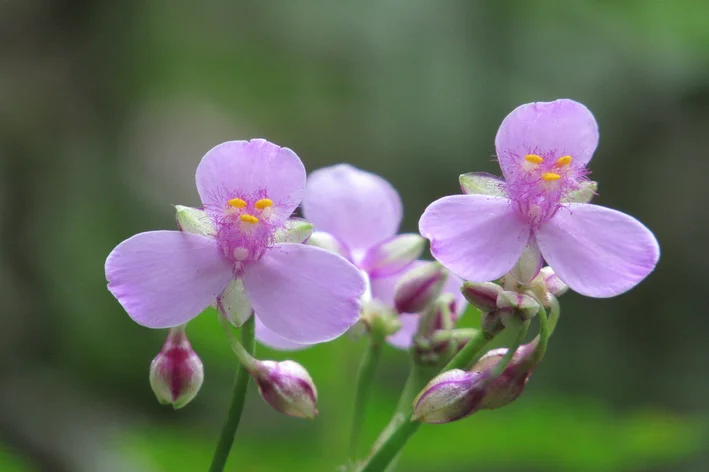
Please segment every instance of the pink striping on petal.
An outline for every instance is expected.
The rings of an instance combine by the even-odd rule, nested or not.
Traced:
[[[214,238],[175,231],[155,231],[138,234],[122,242],[109,255],[106,261],[105,268],[109,291],[115,296],[134,321],[149,328],[167,328],[184,324],[196,316],[214,301],[232,277],[231,263],[221,256]]]
[[[632,288],[645,278],[653,270],[659,259],[659,246],[652,232],[641,223],[632,217],[618,211],[591,204],[569,204],[558,212],[556,216],[541,226],[536,233],[536,238],[544,258],[559,278],[573,290],[584,295],[600,298],[616,296]]]
[[[359,270],[344,258],[320,248],[299,244],[284,243],[275,245],[266,252],[262,259],[245,267],[243,277],[245,288],[257,316],[263,324],[276,334],[289,341],[305,344],[310,344],[329,341],[341,335],[358,320],[360,307],[359,298],[365,291],[365,283]]]

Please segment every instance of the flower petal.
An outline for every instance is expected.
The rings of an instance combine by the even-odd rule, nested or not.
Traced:
[[[597,146],[599,137],[598,126],[593,115],[583,104],[567,99],[562,99],[549,102],[537,102],[521,105],[511,112],[503,121],[496,136],[495,142],[498,159],[505,178],[509,181],[523,162],[526,155],[534,154],[547,158],[556,158],[567,155],[572,156],[572,166],[583,166],[589,162]]]
[[[652,232],[641,223],[632,217],[618,211],[591,204],[570,204],[558,212],[556,216],[540,227],[536,233],[537,242],[545,259],[561,280],[573,290],[583,295],[600,298],[616,296],[634,287],[650,273],[658,262],[660,253],[658,243]]]
[[[308,345],[294,343],[283,338],[272,331],[263,324],[257,316],[255,322],[255,331],[256,339],[262,344],[273,349],[285,351],[289,351],[300,350],[309,347]]]
[[[465,280],[484,282],[496,279],[510,271],[521,255],[529,239],[530,229],[526,223],[519,219],[507,199],[481,195],[455,195],[442,198],[434,202],[426,209],[419,222],[420,233],[431,241],[431,254],[450,270]]]
[[[308,344],[329,341],[341,335],[358,320],[360,307],[359,298],[365,290],[365,283],[359,270],[345,259],[323,249],[301,244],[282,243],[273,245],[258,262],[246,266],[243,277],[245,289],[252,303],[255,312],[264,325],[283,338],[297,343]]]
[[[133,320],[142,325],[151,328],[167,328],[184,324],[199,314],[217,298],[232,277],[232,264],[222,257],[213,238],[176,231],[154,231],[138,234],[120,243],[109,255],[106,261],[105,268],[109,291],[115,296]]]
[[[287,218],[300,203],[305,186],[306,174],[304,166],[298,156],[290,149],[281,147],[262,139],[254,139],[250,141],[231,141],[220,144],[211,149],[202,159],[196,170],[196,179],[197,189],[204,206],[211,212],[219,212],[223,210],[228,199],[238,194],[244,196],[252,195],[271,199],[274,203],[271,211],[281,219]]]
[[[353,251],[365,250],[377,243],[396,234],[402,218],[402,203],[396,190],[384,179],[374,174],[360,170],[347,164],[342,164],[320,169],[310,174],[303,201],[303,213],[306,219],[312,222],[317,230],[330,233],[341,241]]]

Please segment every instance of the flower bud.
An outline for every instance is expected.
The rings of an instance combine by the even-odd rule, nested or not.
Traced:
[[[418,313],[424,310],[440,296],[448,274],[447,270],[437,262],[427,262],[416,267],[406,272],[398,281],[395,287],[394,302],[397,311],[404,313]]]
[[[255,361],[250,373],[257,383],[261,396],[276,410],[289,416],[309,419],[313,419],[318,413],[316,406],[317,400],[317,391],[313,381],[306,369],[294,361],[287,360],[282,362],[270,361]]]
[[[362,301],[360,319],[361,324],[365,327],[368,332],[375,333],[382,338],[395,334],[402,326],[397,313],[393,312],[390,307],[376,299]]]
[[[153,359],[150,369],[150,384],[159,402],[165,404],[172,404],[175,409],[181,408],[190,402],[197,394],[203,382],[204,377],[203,364],[192,348],[185,334],[185,327],[181,326],[171,329],[160,353]]]
[[[400,272],[421,256],[425,247],[426,241],[423,237],[417,234],[402,234],[393,237],[380,243],[369,249],[359,265],[364,270],[372,277],[384,277],[396,274]]]
[[[314,231],[307,240],[307,244],[313,246],[321,248],[342,256],[350,260],[350,254],[348,248],[335,237],[328,233],[320,231]]]
[[[463,418],[477,411],[485,394],[483,376],[480,372],[468,372],[458,369],[454,369],[440,374],[430,381],[413,401],[413,414],[411,420],[427,423],[447,423]]]
[[[536,339],[530,343],[519,347],[513,356],[512,360],[501,374],[486,386],[484,395],[480,404],[480,409],[496,409],[507,405],[519,397],[523,391],[535,367],[533,357],[538,344]],[[471,370],[482,375],[488,375],[509,350],[505,348],[501,348],[490,351],[479,360]]]
[[[503,288],[497,284],[490,282],[478,283],[465,281],[461,289],[462,293],[468,301],[471,304],[483,312],[491,312],[497,309],[497,298],[500,292],[502,292]]]
[[[533,298],[527,295],[516,292],[508,291],[503,291],[498,295],[497,302],[498,310],[501,322],[507,327],[514,327],[518,326],[534,317],[538,312],[540,308],[539,303]]]

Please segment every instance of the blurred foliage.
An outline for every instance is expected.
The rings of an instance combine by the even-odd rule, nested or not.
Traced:
[[[596,202],[631,213],[655,231],[664,251],[656,273],[629,294],[610,300],[592,300],[569,294],[562,299],[564,313],[543,365],[535,373],[525,395],[507,409],[482,413],[453,425],[423,427],[406,449],[399,470],[705,471],[709,466],[707,443],[707,320],[702,296],[709,260],[701,251],[709,237],[709,212],[705,209],[709,115],[709,6],[704,0],[474,2],[465,0],[259,1],[207,0],[199,4],[140,1],[8,0],[0,4],[0,315],[0,471],[35,470],[63,472],[205,470],[228,404],[235,361],[211,312],[190,323],[189,336],[205,364],[206,382],[197,400],[178,413],[157,404],[147,382],[148,366],[166,334],[135,326],[105,289],[103,262],[114,245],[138,231],[174,227],[172,204],[198,205],[192,177],[198,160],[214,143],[260,135],[298,151],[308,170],[345,161],[386,177],[400,192],[407,208],[402,229],[412,232],[424,207],[437,196],[457,192],[457,174],[470,171],[499,172],[494,161],[494,135],[503,116],[520,103],[568,96],[589,105],[601,125],[601,144],[590,167],[601,188]],[[332,470],[345,456],[354,378],[362,344],[346,338],[291,355],[260,350],[265,357],[293,358],[307,366],[319,387],[321,416],[313,423],[284,418],[269,409],[252,391],[230,465],[231,470]],[[372,440],[387,420],[406,375],[407,354],[388,348],[380,367],[365,439]]]

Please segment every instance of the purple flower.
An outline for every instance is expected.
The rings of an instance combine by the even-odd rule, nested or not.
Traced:
[[[346,258],[361,270],[371,284],[371,296],[393,306],[394,286],[399,277],[421,254],[425,247],[425,240],[417,234],[397,234],[402,218],[402,204],[398,194],[391,184],[379,176],[358,169],[346,164],[342,164],[320,169],[310,174],[303,199],[303,216],[314,225],[316,231],[310,238],[309,243],[325,248]],[[296,349],[304,347],[284,340],[263,324],[256,324],[257,339],[264,344],[277,349]]]
[[[570,100],[558,100],[553,102],[539,102],[520,106],[505,118],[496,136],[497,153],[505,182],[486,175],[466,175],[463,184],[469,194],[444,197],[431,204],[422,215],[419,226],[422,235],[431,240],[431,251],[436,258],[463,279],[479,282],[494,280],[511,271],[524,254],[525,278],[536,276],[544,259],[564,283],[577,292],[592,297],[611,297],[631,289],[653,270],[659,258],[659,246],[653,234],[637,220],[618,211],[587,203],[594,187],[586,178],[587,166],[598,143],[598,128],[594,117],[584,105]],[[527,269],[536,265],[536,272]]]
[[[109,289],[136,323],[152,328],[168,328],[186,323],[215,301],[222,314],[237,325],[248,319],[253,311],[261,322],[284,339],[301,343],[325,342],[339,336],[358,320],[359,298],[366,288],[359,271],[345,259],[322,249],[289,242],[279,242],[279,236],[290,224],[289,216],[301,201],[306,177],[304,166],[295,153],[264,140],[226,142],[215,147],[204,156],[196,171],[197,189],[205,210],[200,219],[200,211],[192,209],[196,223],[180,231],[155,231],[138,234],[119,244],[108,257],[105,266]]]

